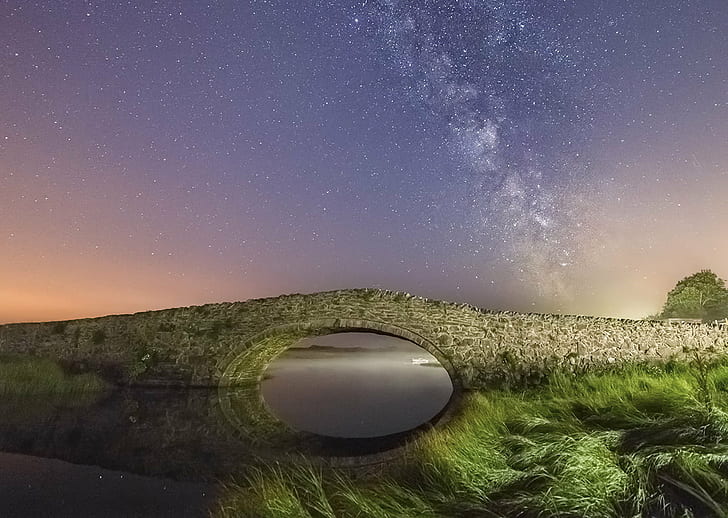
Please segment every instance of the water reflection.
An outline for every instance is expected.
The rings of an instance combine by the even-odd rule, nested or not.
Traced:
[[[218,408],[217,390],[128,389],[114,392],[101,400],[81,405],[68,401],[49,402],[44,396],[5,398],[0,401],[0,451],[59,459],[78,464],[90,465],[133,473],[179,480],[212,481],[234,473],[241,473],[249,463],[252,453],[245,444],[231,434],[229,425]]]
[[[411,430],[435,417],[447,404],[453,392],[452,382],[447,372],[433,355],[411,342],[397,337],[372,333],[349,332],[302,339],[276,359],[268,368],[261,386],[263,398],[274,414],[295,429],[332,437],[353,438],[379,437]]]
[[[212,484],[231,475],[244,475],[256,461],[257,450],[236,432],[220,407],[221,393],[216,389],[157,389],[125,388],[101,396],[78,397],[17,396],[0,398],[0,516],[202,516],[213,495]],[[385,437],[381,439],[335,439],[320,437],[324,442],[309,441],[290,450],[344,456],[373,453],[398,445],[395,434],[415,427],[433,418],[447,403],[453,390],[449,376],[433,356],[410,342],[393,337],[368,333],[344,333],[301,340],[272,365],[262,385],[264,398],[289,423],[302,423],[301,429],[331,437]],[[232,388],[230,398],[236,398],[239,389]]]

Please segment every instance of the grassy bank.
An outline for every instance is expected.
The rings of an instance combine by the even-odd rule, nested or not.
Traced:
[[[53,396],[76,396],[101,393],[107,387],[106,383],[98,376],[92,373],[72,374],[65,371],[55,362],[47,359],[24,356],[2,356],[0,360],[0,396],[48,395]]]
[[[228,483],[215,515],[219,517],[431,517],[690,517],[725,516],[728,510],[728,362],[708,366],[698,363],[655,367],[633,366],[607,372],[579,375],[555,374],[539,387],[526,390],[493,391],[469,394],[460,415],[443,428],[431,431],[411,445],[402,461],[386,466],[376,477],[356,477],[339,471],[324,471],[306,464],[295,467],[261,467],[245,480]]]

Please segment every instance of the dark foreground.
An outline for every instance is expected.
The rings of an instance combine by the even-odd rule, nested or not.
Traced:
[[[175,517],[196,518],[206,516],[216,496],[216,489],[212,484],[184,482],[143,476],[91,466],[77,465],[55,459],[48,459],[15,454],[0,453],[0,516],[7,518],[52,517]]]

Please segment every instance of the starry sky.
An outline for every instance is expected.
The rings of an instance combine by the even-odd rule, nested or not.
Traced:
[[[637,317],[658,312],[668,290],[680,279],[704,267],[728,278],[728,3],[724,0],[544,0],[431,0],[148,2],[30,1],[0,0],[0,315],[0,322],[64,319],[352,287],[380,287],[495,309]]]

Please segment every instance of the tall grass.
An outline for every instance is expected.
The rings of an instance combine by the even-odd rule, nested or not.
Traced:
[[[402,460],[385,468],[378,477],[356,478],[339,471],[322,471],[307,464],[258,470],[255,476],[226,488],[216,516],[362,517],[652,517],[728,517],[728,363],[707,366],[682,364],[663,367],[631,366],[608,372],[579,375],[555,374],[542,386],[522,391],[504,390],[469,394],[459,415],[443,428],[430,431],[408,447]]]
[[[18,356],[0,358],[0,396],[19,396],[44,394],[58,396],[67,396],[101,392],[106,386],[105,382],[98,376],[92,373],[70,374],[64,371],[57,363],[47,359]]]

